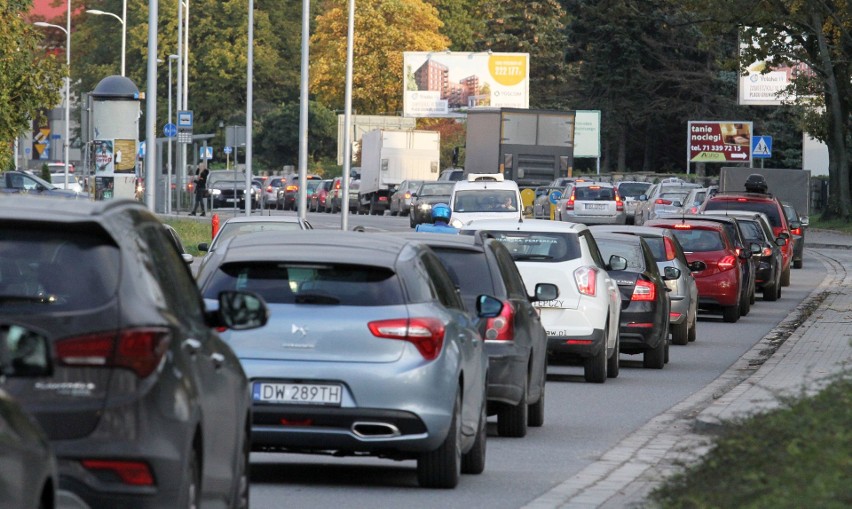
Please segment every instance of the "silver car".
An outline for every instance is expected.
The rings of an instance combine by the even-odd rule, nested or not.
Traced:
[[[223,338],[235,349],[250,380],[253,412],[252,433],[254,451],[376,456],[393,459],[416,459],[420,486],[451,489],[458,483],[460,472],[478,474],[484,470],[486,430],[486,385],[487,357],[475,318],[467,313],[461,297],[440,260],[426,245],[404,239],[338,231],[313,232],[271,232],[233,237],[216,271],[202,286],[203,294],[212,298],[225,288],[239,288],[258,293],[265,299],[271,313],[268,325],[252,332],[225,332]],[[494,297],[483,295],[477,299],[478,317],[497,317],[504,305]]]
[[[558,220],[589,225],[596,224],[626,224],[626,214],[623,201],[612,184],[599,182],[576,182],[567,186],[562,197],[557,203]]]
[[[591,226],[593,234],[599,232],[611,232],[641,236],[651,249],[659,269],[661,273],[665,271],[665,267],[675,267],[680,271],[680,275],[677,279],[664,281],[668,288],[671,304],[670,321],[669,321],[673,344],[684,345],[696,339],[696,334],[698,291],[689,263],[677,238],[673,235],[672,230],[659,228],[630,226],[602,226]]]
[[[626,224],[633,224],[634,220],[635,212],[639,203],[639,197],[646,193],[651,184],[650,182],[630,181],[619,181],[616,185],[619,195],[623,198],[626,217]]]
[[[682,181],[667,181],[652,185],[639,199],[639,203],[636,208],[634,216],[634,224],[639,225],[644,224],[647,220],[655,219],[661,214],[667,214],[680,213],[684,202],[688,193],[693,189],[702,187],[700,185],[689,183]]]

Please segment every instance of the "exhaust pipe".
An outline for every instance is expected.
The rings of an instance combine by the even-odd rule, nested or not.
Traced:
[[[351,427],[351,431],[360,438],[390,438],[399,436],[402,434],[397,427],[389,423],[375,422],[354,422]]]

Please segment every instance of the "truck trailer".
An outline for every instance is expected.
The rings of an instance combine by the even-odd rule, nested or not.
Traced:
[[[719,192],[744,192],[746,179],[753,174],[760,174],[766,179],[767,191],[783,202],[790,202],[802,216],[810,216],[810,171],[799,169],[752,168],[748,167],[723,167],[720,172]]]

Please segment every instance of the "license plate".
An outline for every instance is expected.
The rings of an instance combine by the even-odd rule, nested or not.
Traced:
[[[233,198],[229,198],[225,200],[227,201],[225,202],[229,203],[233,203],[238,201],[238,199]]]
[[[270,383],[258,382],[253,384],[253,401],[260,402],[282,404],[309,404],[339,406],[342,400],[342,387],[338,384],[312,384],[290,383]]]
[[[608,205],[609,204],[603,203],[588,203],[586,204],[585,205],[585,209],[588,210],[603,210],[607,209]]]

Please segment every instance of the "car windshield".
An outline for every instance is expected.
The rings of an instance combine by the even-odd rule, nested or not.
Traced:
[[[298,222],[280,221],[260,221],[256,222],[225,222],[220,229],[213,245],[217,245],[234,236],[249,233],[268,231],[289,231],[300,230],[301,226]]]
[[[220,180],[213,183],[213,188],[218,189],[244,189],[246,185],[245,186],[245,181],[233,180]]]
[[[512,190],[490,189],[482,189],[478,190],[458,191],[455,195],[453,209],[454,212],[517,212],[518,207],[516,192]]]
[[[310,193],[316,190],[319,186],[319,184],[323,181],[311,180],[306,185],[306,190],[309,194]]]
[[[713,230],[691,229],[674,229],[673,232],[675,236],[681,244],[684,251],[689,252],[699,252],[718,251],[723,249],[724,247],[721,237],[720,232]]]
[[[609,187],[593,186],[589,186],[585,187],[577,187],[574,191],[574,199],[577,201],[611,201],[615,199],[615,190]]]
[[[557,232],[487,231],[487,233],[498,240],[507,247],[515,261],[561,262],[579,258],[581,254],[579,243],[576,234]]]
[[[643,194],[647,191],[651,184],[649,183],[623,183],[618,186],[618,190],[619,194],[623,197],[637,198]]]
[[[343,264],[310,264],[279,262],[240,262],[224,264],[217,270],[204,292],[204,298],[216,298],[221,291],[236,290],[256,292],[269,304],[342,305],[349,306],[379,306],[404,304],[402,289],[396,274],[390,268]]]
[[[673,202],[677,201],[678,202],[683,203],[687,195],[686,193],[672,193],[669,192],[665,193],[661,193],[658,198]]]
[[[631,272],[643,272],[645,269],[644,257],[641,245],[633,243],[629,244],[619,240],[604,238],[597,238],[596,242],[604,260],[609,260],[613,256],[621,256],[627,260],[627,266],[625,270]]]
[[[447,196],[451,195],[455,183],[451,183],[447,184],[443,183],[424,183],[420,188],[418,192],[418,196]]]

